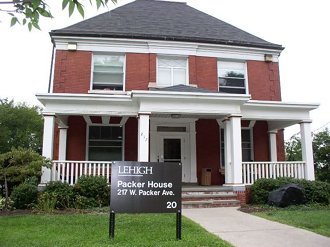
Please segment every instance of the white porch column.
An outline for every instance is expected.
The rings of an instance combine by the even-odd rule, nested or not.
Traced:
[[[43,142],[42,155],[47,158],[51,160],[52,160],[53,156],[54,133],[55,119],[55,115],[49,115],[44,115],[44,123],[43,138]],[[51,169],[43,167],[42,168],[41,184],[45,184],[51,181]]]
[[[229,184],[233,183],[232,178],[232,168],[231,155],[232,157],[231,150],[231,137],[230,132],[231,134],[231,128],[229,119],[226,119],[224,123],[224,145],[225,169],[225,184]]]
[[[230,138],[231,160],[231,165],[232,171],[231,169],[232,182],[230,183],[237,184],[242,184],[242,149],[241,144],[242,146],[241,135],[241,116],[235,115],[233,115],[229,117],[230,132]]]
[[[59,129],[59,160],[66,160],[66,156],[67,138],[67,132],[68,126],[60,126]]]
[[[191,175],[190,180],[191,183],[197,183],[197,170],[196,151],[196,122],[194,121],[189,124],[190,130],[189,134],[190,136],[190,175]]]
[[[140,113],[138,119],[138,161],[148,162],[149,160],[149,118],[150,113]]]
[[[305,179],[310,180],[315,180],[313,155],[312,142],[311,121],[305,121],[300,123],[301,138],[302,154],[303,161],[306,163],[305,170]]]
[[[273,130],[268,132],[269,134],[270,151],[270,161],[275,162],[277,162],[277,141],[276,143],[277,130]]]

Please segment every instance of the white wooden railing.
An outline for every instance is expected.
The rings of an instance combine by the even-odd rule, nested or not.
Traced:
[[[257,179],[264,178],[292,177],[299,179],[305,178],[305,162],[301,161],[296,161],[292,162],[242,162],[242,178],[243,184],[248,184],[246,185],[253,184]]]
[[[110,182],[111,172],[111,166],[112,162],[104,161],[52,161],[51,177],[52,181],[60,181],[70,183],[68,184],[73,185],[77,182],[78,178],[84,175],[101,176],[106,177],[108,183]]]

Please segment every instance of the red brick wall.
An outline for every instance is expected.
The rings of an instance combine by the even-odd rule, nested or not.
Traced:
[[[59,125],[55,124],[54,131],[54,139],[53,154],[53,160],[58,160],[59,158],[59,131],[58,126]]]
[[[276,141],[277,145],[277,160],[280,161],[285,161],[285,155],[284,138],[284,131],[282,130],[278,130]]]
[[[280,101],[281,99],[279,71],[278,63],[268,63],[261,61],[248,61],[247,64],[248,72],[248,76],[249,92],[253,100],[267,100]]]
[[[269,161],[270,158],[269,153],[269,140],[268,129],[268,125],[266,121],[257,121],[254,126],[253,131],[254,154],[254,161]]]
[[[92,53],[85,51],[74,51],[76,52],[69,51],[57,50],[54,71],[53,93],[87,93],[90,88],[91,74],[91,65]]]
[[[204,119],[199,119],[196,123],[196,141],[197,169],[197,175],[198,181],[200,184],[202,173],[202,168],[212,168],[212,174],[211,183],[214,185],[224,184],[224,179],[220,175],[219,171],[220,161],[220,141],[219,128],[218,124],[216,120]]]
[[[156,82],[156,54],[151,54],[153,53],[149,54],[149,78],[150,82]]]
[[[68,123],[69,129],[68,127],[67,146],[67,160],[85,160],[86,146],[86,123],[82,116],[70,116],[68,119]]]
[[[150,54],[128,53],[126,55],[126,86],[125,84],[126,91],[137,90],[146,90],[148,89],[148,85],[150,81],[150,67],[156,66],[156,64],[153,65],[150,61]]]
[[[218,91],[217,67],[217,58],[213,57],[202,57],[198,56],[196,57],[190,56],[189,59],[189,66],[191,66],[192,71],[190,72],[189,70],[189,74],[193,79],[196,73],[196,83],[198,87],[216,91]],[[194,81],[195,80],[191,80],[190,79],[191,83],[195,84]],[[193,71],[194,67],[196,70],[196,72]],[[195,61],[195,67],[194,64],[194,59]]]
[[[137,157],[138,137],[137,133],[138,129],[138,123],[137,118],[131,117],[127,120],[127,121],[125,125],[125,161],[137,161]]]
[[[188,60],[189,76],[189,84],[197,84],[196,66],[196,56],[189,56]]]

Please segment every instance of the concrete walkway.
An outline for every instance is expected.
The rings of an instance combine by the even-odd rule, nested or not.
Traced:
[[[330,247],[330,238],[325,237],[305,230],[266,220],[237,210],[239,208],[202,208],[198,209],[183,209],[183,215],[191,219],[202,226],[208,231],[218,236],[222,239],[227,241],[237,247]]]

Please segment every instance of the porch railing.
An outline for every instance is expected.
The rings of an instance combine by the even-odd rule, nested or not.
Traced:
[[[108,183],[110,181],[111,171],[111,166],[112,162],[104,161],[52,161],[51,177],[52,181],[60,181],[69,183],[70,185],[74,185],[77,181],[80,176],[86,175],[101,176],[106,177]]]
[[[246,185],[253,184],[257,179],[264,178],[292,177],[299,179],[305,178],[305,162],[301,161],[296,161],[292,162],[242,162],[242,168],[243,184],[248,184]]]

